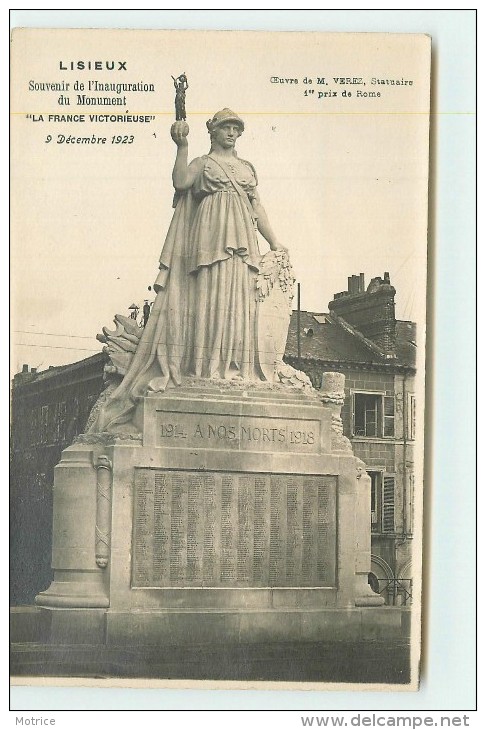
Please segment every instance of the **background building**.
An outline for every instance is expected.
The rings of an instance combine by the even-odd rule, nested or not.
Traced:
[[[75,436],[83,430],[92,406],[103,388],[103,369],[106,355],[101,353],[67,366],[53,367],[40,373],[24,364],[23,371],[15,375],[12,387],[10,514],[11,598],[12,605],[32,603],[36,594],[47,587],[52,579],[51,562],[52,528],[52,491],[54,468],[60,459],[62,450],[72,443]]]
[[[308,374],[315,387],[319,387],[323,371],[331,370],[344,373],[346,397],[342,414],[345,435],[351,440],[355,454],[364,461],[372,480],[371,524],[372,528],[372,570],[369,581],[375,590],[383,594],[388,604],[410,603],[412,590],[411,547],[413,528],[415,410],[414,380],[416,347],[414,323],[395,319],[395,291],[386,272],[383,278],[375,277],[365,289],[364,274],[348,277],[348,290],[335,295],[327,313],[292,312],[285,361]],[[11,600],[13,604],[32,603],[35,595],[50,584],[53,471],[64,449],[84,427],[92,406],[103,388],[104,353],[100,353],[79,362],[38,372],[26,366],[14,377],[12,395],[11,461]]]
[[[348,277],[348,290],[337,294],[329,304],[329,313],[292,312],[285,361],[309,374],[315,388],[319,386],[323,371],[333,370],[345,374],[345,402],[342,413],[344,433],[352,442],[354,453],[364,461],[372,481],[371,523],[372,527],[372,570],[369,582],[375,590],[381,592],[389,604],[410,603],[412,590],[411,559],[411,544],[413,528],[415,411],[415,388],[416,328],[413,322],[395,320],[395,291],[386,272],[383,278],[375,277],[365,290],[364,274]]]

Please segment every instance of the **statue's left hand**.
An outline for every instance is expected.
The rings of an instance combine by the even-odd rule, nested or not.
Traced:
[[[284,251],[288,253],[288,248],[277,242],[276,244],[270,245],[271,250],[274,251]]]

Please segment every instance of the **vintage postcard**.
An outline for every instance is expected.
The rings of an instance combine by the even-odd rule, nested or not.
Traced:
[[[133,686],[191,685],[416,690],[420,679],[425,350],[431,38],[420,34],[15,29],[11,36],[12,284],[11,669],[14,683],[124,683]]]

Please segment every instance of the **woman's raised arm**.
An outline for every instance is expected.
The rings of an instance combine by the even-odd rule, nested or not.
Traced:
[[[202,163],[201,158],[197,158],[187,165],[188,155],[188,144],[187,137],[189,130],[187,123],[184,121],[176,121],[171,128],[171,136],[177,147],[177,151],[176,158],[172,174],[172,178],[174,187],[177,191],[184,191],[191,187],[200,171]]]

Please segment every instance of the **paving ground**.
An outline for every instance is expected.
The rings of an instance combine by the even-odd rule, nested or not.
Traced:
[[[225,646],[160,647],[156,648],[89,646],[55,646],[31,643],[12,644],[11,659],[11,676],[96,677],[215,680],[244,680],[376,683],[404,684],[410,681],[409,644],[405,640],[386,641],[268,644]]]

